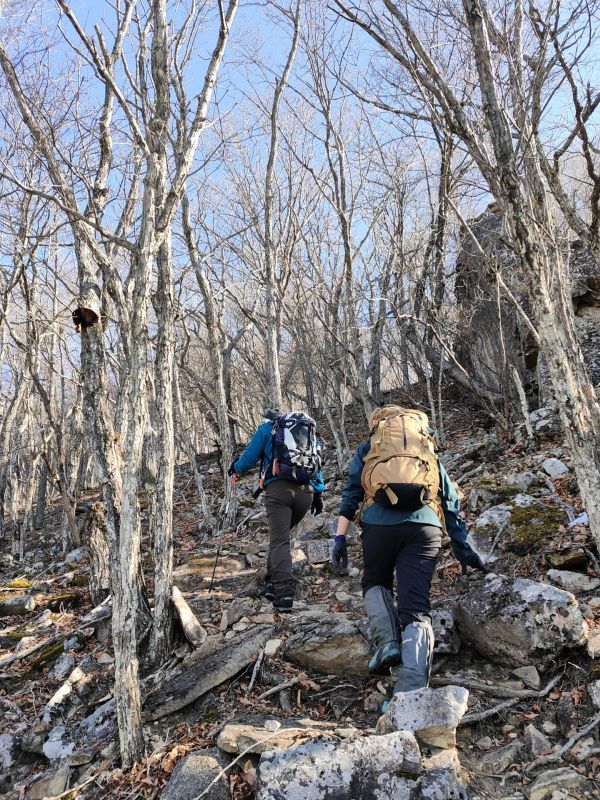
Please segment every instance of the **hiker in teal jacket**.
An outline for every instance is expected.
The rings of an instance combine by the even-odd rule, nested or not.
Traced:
[[[228,472],[234,479],[260,464],[260,488],[265,490],[265,503],[270,534],[270,541],[265,584],[261,594],[273,602],[275,609],[287,613],[293,609],[294,589],[290,543],[290,530],[301,521],[309,509],[314,516],[323,511],[322,495],[325,488],[321,469],[315,473],[309,483],[299,483],[273,474],[274,454],[274,422],[269,421],[260,425],[242,454],[232,462]]]
[[[242,453],[232,464],[233,472],[241,476],[253,468],[260,462],[260,474],[266,486],[272,482],[281,479],[272,475],[273,453],[273,427],[272,422],[265,422],[258,427],[252,438]],[[315,496],[320,495],[324,492],[325,488],[322,472],[319,470],[309,484],[313,489]]]
[[[416,510],[408,512],[380,502],[367,503],[360,518],[364,564],[362,587],[366,610],[377,647],[369,663],[369,671],[373,674],[386,674],[390,667],[401,664],[394,691],[403,692],[426,687],[429,681],[434,641],[431,620],[430,587],[441,542],[444,524],[450,537],[453,552],[465,571],[469,567],[489,572],[467,541],[467,529],[459,514],[460,508],[458,495],[443,466],[438,461],[440,484],[439,500],[444,523],[432,505],[426,503]],[[360,444],[350,465],[348,478],[343,492],[332,556],[334,566],[347,566],[346,531],[366,497],[361,480],[366,456],[372,447],[369,439]],[[396,575],[397,610],[394,606],[393,591],[394,571]]]

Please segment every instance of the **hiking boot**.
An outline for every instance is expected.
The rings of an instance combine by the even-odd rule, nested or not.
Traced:
[[[368,670],[371,675],[388,675],[390,668],[398,665],[402,663],[402,653],[400,645],[397,641],[391,641],[379,647],[369,661]]]
[[[400,664],[402,660],[402,651],[400,641],[400,627],[391,592],[387,588],[380,586],[373,586],[365,593],[364,600],[371,631],[377,648],[369,663],[368,669],[370,674],[383,675],[389,674],[390,667]]]
[[[272,582],[266,582],[262,590],[260,591],[259,596],[264,598],[269,601],[273,601],[275,598],[274,586]]]
[[[294,599],[292,595],[283,595],[285,596],[275,597],[273,601],[273,605],[274,609],[280,612],[284,613],[291,612],[293,608],[293,603]]]

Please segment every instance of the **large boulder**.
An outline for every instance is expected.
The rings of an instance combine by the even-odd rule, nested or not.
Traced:
[[[457,686],[448,686],[440,688],[426,688],[406,693],[397,693],[392,699],[386,712],[378,724],[379,731],[391,728],[401,731],[412,731],[419,742],[430,747],[446,749],[454,748],[456,744],[456,729],[466,711],[469,694],[467,689]]]
[[[327,674],[346,676],[366,676],[370,650],[366,638],[357,623],[343,613],[317,612],[306,612],[294,615],[292,631],[286,642],[284,654],[286,658],[301,666]]]
[[[262,755],[259,767],[256,800],[339,800],[358,800],[362,798],[376,798],[380,800],[412,800],[422,768],[419,748],[413,734],[406,731],[399,731],[383,736],[370,736],[343,743],[315,742],[280,752],[268,751]]]
[[[469,585],[469,593],[458,600],[455,610],[456,621],[462,638],[490,660],[509,666],[532,664],[543,669],[561,650],[584,645],[587,638],[587,626],[574,595],[550,585],[521,578],[513,579],[506,576],[491,574],[478,581],[474,579]]]
[[[498,550],[509,550],[522,556],[538,546],[541,541],[558,530],[559,526],[567,522],[564,511],[555,505],[545,503],[530,495],[523,493],[518,493],[508,502],[492,506],[482,513],[475,521],[468,540],[475,551],[485,560],[496,546]]]

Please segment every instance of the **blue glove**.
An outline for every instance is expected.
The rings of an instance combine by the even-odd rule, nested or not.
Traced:
[[[346,569],[348,564],[348,559],[346,539],[345,535],[335,535],[334,544],[331,557],[332,564],[335,569]]]

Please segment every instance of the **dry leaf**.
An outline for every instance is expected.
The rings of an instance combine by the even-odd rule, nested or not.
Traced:
[[[252,767],[241,773],[241,778],[252,788],[256,786],[257,778],[256,768]]]

